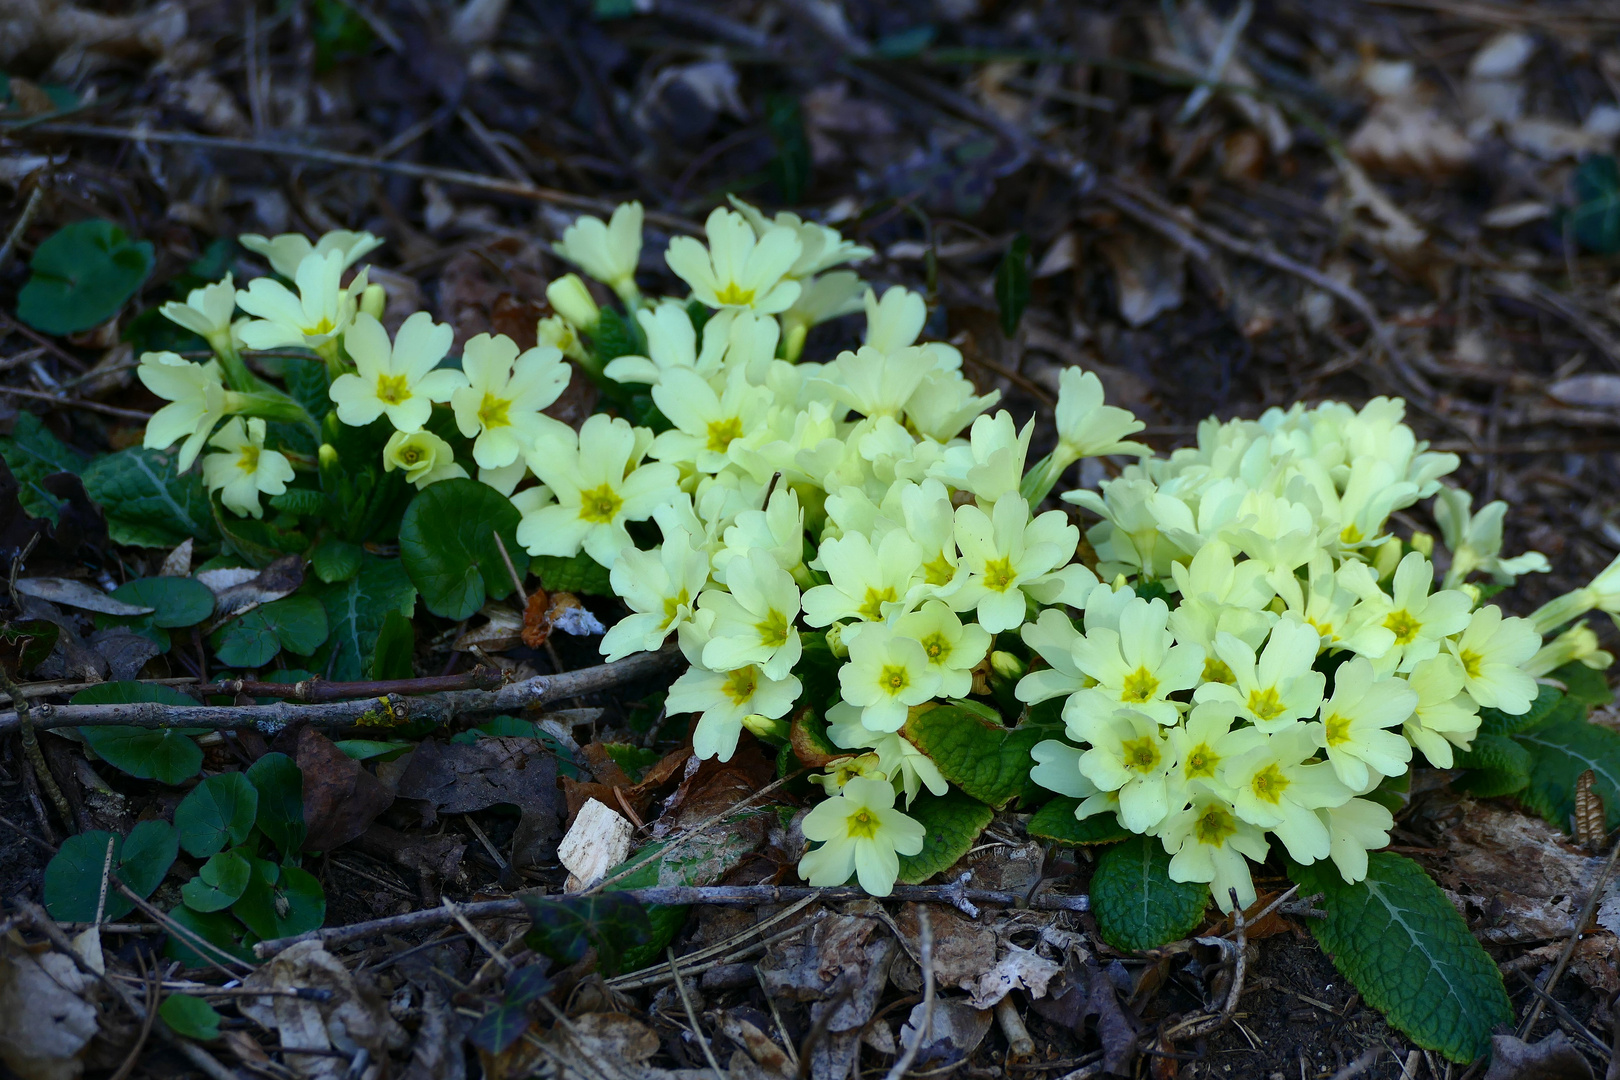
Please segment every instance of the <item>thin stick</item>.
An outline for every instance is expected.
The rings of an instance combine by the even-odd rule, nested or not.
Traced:
[[[0,247],[0,271],[4,270],[18,242],[26,231],[37,211],[43,196],[44,188],[42,184],[36,184],[25,206]]]
[[[180,925],[150,904],[121,881],[114,881],[120,892],[145,914],[161,925],[170,934],[181,939],[202,959],[229,980],[239,979],[239,975],[225,967],[207,954],[211,953],[250,971],[254,971],[254,965],[230,954],[187,928]]]
[[[1189,96],[1176,117],[1177,124],[1185,124],[1194,118],[1213,94],[1213,84],[1221,81],[1244,31],[1253,15],[1253,0],[1241,0],[1239,7],[1228,22],[1205,70],[1204,78]]]
[[[1236,939],[1235,946],[1222,938],[1198,938],[1199,942],[1233,949],[1233,975],[1226,999],[1219,1013],[1185,1024],[1179,1025],[1164,1034],[1166,1038],[1174,1037],[1180,1042],[1205,1036],[1219,1029],[1231,1021],[1242,993],[1246,972],[1246,932],[1248,926],[1234,888],[1229,891],[1233,906],[1232,914]]]
[[[922,1021],[911,1043],[894,1063],[884,1080],[901,1080],[910,1068],[922,1046],[930,1037],[935,994],[935,976],[932,965],[932,953],[933,943],[930,917],[925,907],[918,907],[919,929],[919,961],[924,980],[923,1014]]]
[[[103,870],[101,877],[97,908],[92,926],[99,928],[103,921],[107,894],[112,870],[113,853],[116,837],[110,835],[107,844]]]
[[[505,683],[505,675],[497,669],[481,665],[468,672],[447,676],[431,676],[406,679],[345,682],[310,678],[291,684],[239,679],[224,680],[202,688],[202,696],[247,694],[256,697],[273,697],[305,703],[325,703],[343,700],[378,697],[390,694],[415,695],[466,689],[497,690]]]
[[[529,599],[521,579],[501,537],[498,528],[492,533],[501,558],[509,574],[517,594],[524,609],[526,610]]]
[[[820,898],[819,892],[802,899],[765,920],[754,923],[743,930],[711,945],[688,954],[682,959],[689,967],[716,956],[761,933],[792,916]],[[632,989],[662,981],[662,976],[656,973],[649,973],[644,979],[637,973],[629,973],[607,980],[609,986],[621,989]]]
[[[96,401],[79,398],[66,398],[57,394],[47,393],[9,386],[0,386],[0,393],[47,402],[58,406],[77,407],[125,419],[148,421],[153,414],[146,412],[109,405]]]
[[[76,822],[70,806],[48,767],[36,736],[36,725],[33,715],[36,708],[43,710],[50,708],[32,706],[0,664],[0,689],[11,695],[16,705],[15,711],[9,714],[15,718],[14,728],[20,731],[25,756],[40,785],[44,789],[67,832],[71,835],[75,830]]]
[[[152,131],[73,123],[45,123],[32,128],[33,132],[128,141],[167,144],[296,158],[326,164],[403,175],[599,213],[612,213],[616,203],[532,184],[505,180],[461,170],[441,168],[255,139],[240,139],[200,135],[192,132]],[[655,211],[647,211],[645,221],[684,233],[700,235],[699,225],[680,217]]]
[[[1590,893],[1575,923],[1573,932],[1565,944],[1551,973],[1542,988],[1549,997],[1570,961],[1586,926],[1591,920],[1602,896],[1604,887],[1620,858],[1620,840],[1617,840],[1594,882]],[[1531,1032],[1543,1009],[1544,999],[1538,997],[1523,1023],[1518,1028],[1517,1035],[1522,1041]]]
[[[694,1033],[717,1080],[725,1080],[726,1074],[721,1070],[709,1040],[703,1031],[676,962],[673,947],[666,947],[666,958],[680,998]]]

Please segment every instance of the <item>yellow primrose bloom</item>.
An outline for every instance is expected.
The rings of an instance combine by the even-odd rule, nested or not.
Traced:
[[[939,600],[928,600],[917,610],[898,618],[893,626],[896,633],[917,641],[922,647],[929,664],[939,675],[938,695],[950,698],[967,697],[972,688],[972,671],[984,657],[992,641],[992,634],[977,624],[964,625],[947,604]]]
[[[311,253],[298,264],[294,277],[297,294],[270,277],[257,278],[236,294],[236,305],[255,318],[238,332],[246,348],[254,349],[301,347],[313,349],[332,363],[337,355],[338,344],[358,312],[358,299],[367,287],[365,270],[361,270],[346,288],[340,282],[347,264],[341,251],[332,251],[323,255]]]
[[[645,551],[627,547],[611,567],[610,580],[614,593],[633,611],[609,629],[601,644],[601,652],[609,663],[634,653],[657,650],[669,634],[679,629],[694,613],[698,596],[709,578],[709,561],[704,551],[693,547],[692,535],[682,528],[666,531],[666,540],[660,547]]]
[[[225,415],[228,399],[217,360],[199,364],[188,361],[173,352],[149,352],[142,355],[137,374],[143,384],[156,395],[171,402],[151,417],[146,426],[142,445],[152,449],[165,449],[184,438],[176,467],[183,472],[191,466],[217,423]]]
[[[1407,740],[1424,754],[1430,764],[1438,768],[1451,768],[1453,763],[1453,746],[1467,750],[1480,726],[1479,705],[1464,689],[1466,677],[1462,664],[1452,655],[1443,653],[1417,665],[1406,680],[1418,697],[1412,716],[1404,724],[1402,730]]]
[[[468,477],[465,469],[454,461],[453,450],[447,442],[430,432],[420,430],[413,432],[394,431],[385,445],[383,455],[385,472],[404,469],[406,479],[420,489],[442,480]]]
[[[294,279],[303,260],[312,254],[324,256],[334,252],[339,254],[345,269],[381,245],[384,241],[368,232],[354,232],[346,230],[336,230],[325,234],[313,245],[303,234],[290,233],[268,238],[258,234],[240,235],[239,240],[243,247],[265,257],[277,274],[289,279]]]
[[[517,344],[504,335],[479,334],[465,344],[462,361],[466,384],[455,389],[450,398],[459,431],[468,438],[476,437],[472,456],[482,469],[498,469],[513,465],[543,432],[561,436],[563,424],[540,411],[553,404],[567,386],[572,372],[561,353],[551,346],[541,345],[519,354]]]
[[[1499,500],[1487,504],[1476,514],[1471,512],[1472,497],[1467,491],[1443,485],[1437,496],[1433,511],[1446,547],[1452,554],[1452,562],[1443,581],[1444,588],[1454,588],[1476,570],[1490,574],[1498,584],[1511,585],[1519,575],[1534,572],[1550,572],[1551,565],[1542,553],[1532,551],[1513,558],[1502,559],[1503,525],[1508,504]]]
[[[1370,661],[1359,656],[1337,667],[1333,695],[1322,705],[1318,738],[1341,781],[1357,792],[1366,791],[1378,776],[1396,776],[1405,771],[1411,758],[1411,747],[1407,740],[1389,730],[1405,723],[1417,705],[1418,695],[1403,678],[1378,678]]]
[[[800,590],[789,573],[779,567],[769,551],[755,549],[729,563],[727,569],[726,593],[712,588],[696,600],[699,607],[714,614],[710,639],[702,652],[704,665],[716,669],[729,669],[756,663],[769,678],[784,678],[800,660],[802,646],[795,624],[800,610]]]
[[[286,482],[294,478],[294,470],[284,454],[265,447],[266,421],[257,417],[245,422],[241,417],[233,417],[209,440],[209,444],[224,452],[205,455],[202,462],[203,479],[208,489],[220,491],[222,504],[237,515],[263,518],[260,494],[280,495],[286,490]]]
[[[1228,914],[1233,910],[1232,893],[1236,894],[1238,907],[1247,909],[1257,898],[1248,863],[1249,858],[1260,863],[1266,859],[1269,848],[1262,830],[1238,817],[1230,803],[1215,795],[1206,793],[1195,797],[1187,807],[1172,814],[1163,822],[1158,835],[1166,851],[1172,855],[1169,871],[1172,880],[1188,882],[1207,882],[1217,906]]]
[[[802,693],[801,681],[790,675],[782,679],[771,679],[752,664],[728,671],[711,671],[698,664],[707,631],[691,621],[680,627],[681,647],[693,665],[672,684],[664,703],[669,714],[700,713],[700,718],[693,732],[693,751],[700,759],[715,758],[723,762],[731,759],[743,728],[743,719],[755,713],[776,720],[786,715]]]
[[[337,377],[328,390],[340,420],[352,426],[364,426],[385,415],[399,432],[413,432],[423,427],[431,415],[433,402],[449,402],[455,391],[468,383],[463,372],[438,368],[455,337],[448,324],[435,324],[427,312],[417,312],[405,320],[391,345],[382,324],[367,314],[357,316],[345,336],[344,342],[357,370]]]
[[[792,229],[775,226],[758,239],[742,215],[717,207],[706,221],[708,248],[691,236],[672,237],[665,256],[670,269],[691,287],[695,298],[711,308],[748,309],[760,314],[776,314],[789,308],[800,294],[800,284],[784,277],[802,253],[800,242]]]
[[[1514,715],[1522,714],[1529,709],[1538,692],[1534,679],[1524,668],[1541,647],[1542,639],[1528,619],[1503,616],[1501,609],[1493,604],[1475,610],[1462,633],[1446,642],[1447,647],[1460,663],[1469,695],[1480,705]]]
[[[606,224],[595,216],[583,215],[564,230],[562,240],[553,247],[558,255],[579,267],[589,276],[609,286],[628,304],[633,304],[639,296],[634,279],[642,245],[643,209],[638,200],[618,205]]]
[[[927,835],[923,826],[894,807],[895,790],[891,782],[864,777],[851,777],[837,795],[825,800],[806,814],[801,827],[807,840],[822,842],[820,847],[807,853],[800,861],[799,872],[813,887],[830,887],[844,884],[853,873],[867,894],[880,897],[890,894],[899,872],[898,854],[910,856],[920,853]]]
[[[1312,726],[1296,722],[1269,735],[1255,747],[1222,763],[1220,779],[1230,792],[1233,809],[1242,820],[1272,831],[1282,842],[1295,862],[1310,863],[1330,855],[1330,835],[1315,810],[1347,803],[1354,793],[1344,785],[1327,762],[1307,763],[1315,754],[1316,743]]]
[[[910,707],[929,701],[940,692],[941,677],[918,640],[900,635],[884,624],[867,623],[845,629],[843,640],[849,649],[849,661],[839,669],[839,679],[842,700],[863,708],[862,725],[877,733],[897,731],[905,724]]]
[[[185,302],[167,301],[160,310],[164,317],[204,338],[216,353],[233,351],[232,319],[236,306],[236,293],[231,274],[227,273],[220,281],[189,291]]]

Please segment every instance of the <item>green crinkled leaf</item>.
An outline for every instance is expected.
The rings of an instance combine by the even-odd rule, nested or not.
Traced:
[[[365,554],[359,572],[347,581],[320,586],[313,591],[326,611],[330,635],[314,658],[313,668],[325,672],[330,664],[329,678],[339,681],[354,681],[368,677],[379,634],[389,610],[409,618],[414,612],[416,592],[399,560]]]
[[[1513,739],[1498,735],[1479,734],[1468,751],[1457,751],[1454,755],[1454,767],[1470,770],[1457,782],[1459,787],[1481,798],[1496,797],[1520,791],[1528,785],[1534,761],[1531,753]]]
[[[320,514],[328,507],[327,495],[323,492],[312,488],[300,487],[288,487],[284,492],[269,499],[269,504],[272,509],[298,516],[310,516]]]
[[[284,529],[270,521],[239,517],[225,509],[222,503],[216,499],[210,507],[225,553],[237,555],[252,567],[263,568],[285,555],[302,553],[308,545],[308,537],[294,529]]]
[[[360,545],[328,536],[317,546],[311,559],[316,575],[321,581],[330,583],[347,581],[359,571],[362,551]]]
[[[582,551],[573,557],[543,556],[533,557],[530,570],[539,577],[547,592],[565,591],[579,595],[614,596],[609,579],[609,569],[602,566]]]
[[[1466,1064],[1489,1050],[1493,1026],[1512,1023],[1515,1016],[1498,969],[1441,890],[1415,862],[1390,852],[1370,853],[1366,879],[1353,885],[1343,881],[1333,863],[1326,861],[1289,869],[1302,894],[1322,893],[1327,918],[1307,920],[1313,935],[1366,1001],[1421,1047],[1439,1052],[1452,1061]]]
[[[251,935],[244,936],[243,925],[227,912],[197,912],[181,903],[168,910],[168,918],[182,930],[211,945],[214,949],[194,948],[182,933],[169,933],[163,954],[189,968],[201,968],[220,961],[224,956],[257,963],[249,947],[259,939]]]
[[[1569,220],[1572,233],[1581,246],[1594,253],[1608,255],[1620,252],[1620,169],[1613,155],[1591,155],[1577,166],[1572,182],[1576,203]]]
[[[125,583],[111,593],[113,598],[135,605],[154,608],[150,618],[155,626],[167,629],[193,626],[208,618],[215,608],[215,596],[207,586],[190,577],[160,576],[136,579]]]
[[[107,220],[90,220],[64,226],[38,246],[30,262],[32,274],[17,296],[17,316],[25,323],[47,334],[65,335],[87,330],[111,319],[144,283],[154,264],[154,249],[150,241],[134,241],[120,227]]]
[[[1007,729],[960,706],[946,705],[912,715],[900,733],[932,759],[946,778],[976,799],[998,809],[1030,789],[1031,749],[1050,733],[1031,728]]]
[[[207,493],[198,470],[181,475],[176,468],[178,450],[166,451],[131,448],[97,458],[86,467],[81,475],[88,496],[104,510],[111,539],[119,544],[170,548],[191,537],[199,544],[212,544],[219,539]]]
[[[259,798],[257,790],[244,773],[220,773],[204,779],[181,801],[174,811],[174,824],[179,833],[179,843],[192,857],[207,857],[244,842],[253,828],[257,814]]]
[[[1620,733],[1576,718],[1560,720],[1521,734],[1517,738],[1533,757],[1528,784],[1517,796],[1527,807],[1561,829],[1570,832],[1576,782],[1581,773],[1589,769],[1594,773],[1593,791],[1600,796],[1606,809],[1606,827],[1612,829],[1620,824]]]
[[[533,926],[524,940],[531,949],[550,958],[560,966],[570,965],[584,957],[588,950],[596,949],[598,971],[611,976],[623,969],[627,954],[646,945],[651,929],[648,909],[636,899],[619,892],[604,892],[586,896],[571,896],[554,899],[527,893],[520,895]]]
[[[590,333],[594,356],[599,368],[611,360],[620,356],[636,354],[639,350],[634,329],[616,309],[603,308],[597,325]]]
[[[998,306],[1001,327],[1006,338],[1013,337],[1031,296],[1029,265],[1030,239],[1025,233],[1017,233],[997,269],[994,285],[994,291]]]
[[[1091,883],[1092,908],[1101,938],[1118,949],[1135,951],[1148,949],[1186,937],[1201,922],[1211,894],[1206,883],[1173,881],[1169,875],[1170,857],[1156,837],[1136,836],[1108,849],[1100,856]]]
[[[603,748],[610,758],[623,770],[633,783],[638,783],[646,770],[662,759],[663,755],[655,749],[646,748],[627,743],[604,743]]]
[[[264,939],[295,935],[319,928],[325,920],[326,900],[319,882],[315,877],[298,867],[284,865],[279,867],[264,860],[249,858],[254,871],[246,889],[231,910],[253,933]]]
[[[1557,688],[1543,684],[1538,689],[1538,696],[1525,713],[1516,715],[1507,714],[1493,708],[1481,708],[1480,713],[1480,734],[1485,735],[1512,736],[1566,716],[1580,716],[1582,712],[1580,704],[1568,698]]]
[[[1600,706],[1614,702],[1614,695],[1604,672],[1586,666],[1578,662],[1571,662],[1551,672],[1550,677],[1563,683],[1566,688],[1566,696],[1586,706]]]
[[[196,775],[202,765],[202,751],[189,736],[205,733],[205,728],[81,727],[77,729],[87,745],[109,764],[139,779],[155,779],[168,784],[178,784]],[[180,706],[194,706],[197,701],[171,687],[157,684],[124,681],[103,683],[80,691],[69,700],[73,704],[124,704],[138,702],[155,702]]]
[[[143,899],[151,895],[167,873],[179,850],[175,828],[159,819],[138,823],[125,838],[103,830],[93,830],[67,838],[48,864],[43,875],[44,902],[51,916],[60,921],[88,922],[95,919],[109,842],[113,844],[113,875]],[[107,921],[122,918],[134,909],[133,902],[109,884],[103,916]]]
[[[287,392],[318,422],[333,408],[329,395],[330,380],[325,362],[315,357],[288,357],[283,360],[283,379]]]
[[[967,853],[994,817],[994,812],[990,806],[952,788],[944,796],[935,796],[924,790],[903,812],[923,825],[926,835],[923,848],[917,855],[900,855],[898,881],[905,884],[919,883],[950,868]]]
[[[220,1032],[220,1014],[202,998],[185,994],[170,994],[159,1007],[159,1016],[176,1034],[183,1037],[207,1041],[217,1038]]]
[[[400,522],[400,558],[429,611],[452,620],[466,619],[484,605],[486,597],[503,600],[514,588],[496,540],[498,534],[508,554],[518,549],[515,533],[521,516],[510,500],[488,485],[472,479],[458,478],[433,484],[415,496]]]
[[[237,668],[256,668],[268,663],[282,649],[301,655],[309,655],[325,642],[328,632],[325,609],[313,596],[298,594],[262,606],[224,624],[209,638],[220,663]]]
[[[252,869],[246,857],[236,851],[222,851],[210,857],[199,870],[198,875],[181,887],[181,895],[186,906],[194,911],[206,913],[226,910],[240,898],[250,883]]]
[[[255,818],[255,825],[277,848],[285,857],[296,854],[302,846],[307,831],[304,817],[302,774],[295,762],[286,754],[273,752],[261,757],[248,768],[245,774],[258,793],[258,806]]]
[[[1127,839],[1134,835],[1118,823],[1117,818],[1110,814],[1095,814],[1081,820],[1074,815],[1082,800],[1064,796],[1058,796],[1050,800],[1032,815],[1027,826],[1027,834],[1033,838],[1048,840],[1067,845],[1085,846],[1112,843]]]
[[[18,412],[12,436],[0,436],[0,453],[19,485],[19,501],[28,516],[48,518],[54,525],[58,520],[62,502],[44,487],[42,482],[46,477],[62,472],[78,474],[86,463],[82,457],[55,437],[38,417],[27,411]]]

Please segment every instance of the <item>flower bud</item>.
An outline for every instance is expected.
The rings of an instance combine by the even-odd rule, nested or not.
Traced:
[[[1012,653],[1000,650],[991,651],[990,658],[991,669],[1001,678],[1010,681],[1020,679],[1027,672],[1027,667],[1021,659]]]
[[[1402,546],[1397,542],[1392,541],[1383,544],[1377,548],[1373,564],[1378,580],[1383,581],[1391,579],[1403,556]]]
[[[790,728],[787,719],[771,719],[759,713],[745,715],[741,721],[742,726],[759,738],[782,742],[790,737]]]
[[[540,343],[552,345],[570,359],[582,363],[587,363],[588,355],[573,327],[559,316],[554,315],[539,320],[537,327],[537,339]]]
[[[1435,543],[1434,537],[1427,532],[1414,532],[1410,540],[1410,548],[1419,552],[1426,558],[1432,559]]]
[[[600,309],[582,280],[578,275],[570,273],[551,282],[546,289],[546,295],[554,310],[575,329],[587,333],[593,333],[600,318]]]
[[[362,312],[380,320],[386,307],[386,291],[381,284],[373,283],[367,285],[361,296],[359,307]]]
[[[839,659],[847,659],[849,654],[848,646],[843,639],[846,628],[843,624],[835,622],[826,629],[826,640],[829,650],[833,656]]]
[[[1523,665],[1524,670],[1538,678],[1572,662],[1579,662],[1591,668],[1600,669],[1608,667],[1613,661],[1612,655],[1601,649],[1596,635],[1583,620],[1548,642]]]

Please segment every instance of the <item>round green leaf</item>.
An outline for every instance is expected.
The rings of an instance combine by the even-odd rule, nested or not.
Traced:
[[[1099,859],[1091,884],[1091,903],[1101,937],[1116,948],[1129,951],[1145,950],[1187,936],[1201,921],[1211,894],[1207,883],[1173,881],[1169,875],[1170,857],[1156,838],[1136,836],[1106,850]]]
[[[494,537],[499,534],[508,554],[518,551],[515,533],[521,516],[509,500],[487,484],[460,478],[433,484],[414,497],[402,520],[399,533],[401,561],[430,611],[450,619],[464,619],[476,612],[488,597],[501,599],[513,592],[511,578]]]
[[[242,925],[227,912],[201,913],[179,903],[168,912],[168,918],[185,933],[170,933],[164,948],[164,955],[190,968],[208,967],[210,962],[218,963],[223,955],[257,963],[250,949],[246,947],[256,941],[250,934],[244,942]],[[205,949],[193,945],[186,932],[215,948]]]
[[[205,620],[215,609],[215,597],[211,590],[200,582],[191,578],[172,576],[161,576],[137,579],[121,585],[110,594],[115,598],[129,603],[153,608],[152,621],[159,628],[176,628],[192,626]]]
[[[247,769],[246,776],[258,793],[258,806],[255,823],[261,832],[285,855],[295,854],[302,847],[306,832],[303,808],[303,788],[301,771],[291,758],[281,753],[268,753]]]
[[[243,842],[252,830],[258,809],[259,795],[253,784],[242,773],[224,773],[204,779],[183,799],[174,812],[174,824],[179,833],[179,842],[190,855],[206,857]]]
[[[221,663],[237,668],[258,668],[267,663],[282,649],[302,655],[313,653],[327,639],[328,627],[325,611],[319,601],[307,595],[296,595],[264,605],[228,622],[212,635],[211,642]]]
[[[1082,819],[1076,817],[1076,811],[1082,800],[1063,796],[1052,799],[1032,815],[1027,827],[1028,836],[1034,838],[1052,841],[1065,845],[1084,846],[1106,844],[1128,839],[1132,834],[1117,822],[1117,818],[1110,814],[1095,814]]]
[[[151,242],[131,240],[123,230],[108,220],[76,222],[60,229],[37,248],[30,263],[32,274],[17,297],[17,315],[27,324],[45,333],[64,335],[90,329],[112,318],[145,281],[153,266],[154,252]]]
[[[202,998],[183,994],[170,994],[159,1008],[159,1016],[177,1034],[184,1037],[206,1041],[219,1037],[220,1014]]]
[[[202,763],[202,751],[189,736],[204,733],[203,728],[81,727],[77,729],[87,745],[106,762],[132,776],[142,779],[155,779],[168,784],[178,784],[198,774]],[[73,704],[122,704],[152,702],[181,706],[195,706],[196,700],[169,686],[129,681],[101,683],[80,691],[69,700]]]
[[[112,874],[143,899],[156,889],[176,857],[178,844],[174,829],[164,821],[155,820],[138,823],[126,838],[98,829],[68,838],[45,868],[43,886],[45,905],[55,920],[87,922],[95,919],[109,842],[113,843]],[[109,883],[103,918],[117,920],[134,909],[133,903]]]
[[[212,856],[201,867],[197,876],[182,886],[181,892],[185,905],[195,911],[207,913],[227,909],[240,898],[250,884],[251,866],[244,856],[234,851],[224,851]]]
[[[942,797],[923,791],[904,812],[922,824],[926,831],[924,846],[917,855],[899,857],[899,881],[908,884],[918,883],[950,868],[971,849],[977,838],[993,819],[995,813],[989,806],[952,788]]]
[[[317,879],[298,867],[282,866],[274,882],[270,881],[266,866],[275,871],[275,864],[254,859],[255,871],[245,892],[231,910],[245,925],[262,939],[295,935],[319,928],[324,921],[326,905],[324,893]]]

